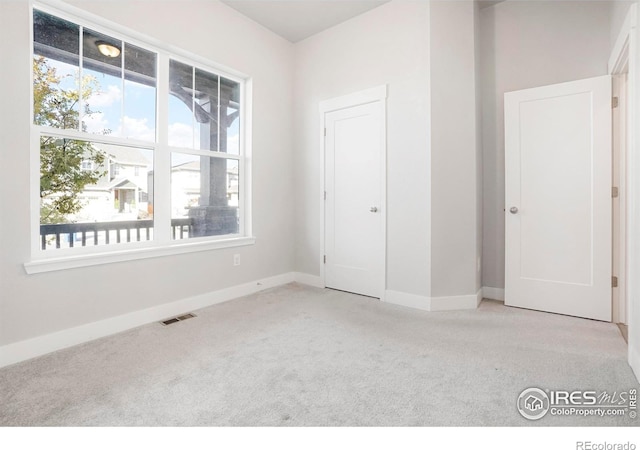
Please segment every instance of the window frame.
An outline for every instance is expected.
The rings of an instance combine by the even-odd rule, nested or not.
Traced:
[[[252,234],[251,193],[251,110],[252,79],[246,75],[210,61],[205,58],[177,48],[75,7],[47,0],[31,0],[30,5],[30,57],[29,61],[30,97],[30,200],[31,214],[30,221],[31,259],[23,265],[28,274],[123,261],[255,244],[255,238]],[[38,10],[123,41],[149,51],[156,53],[156,105],[155,142],[141,141],[124,137],[93,134],[77,130],[56,128],[34,124],[33,77],[32,63],[34,56],[34,10]],[[154,235],[152,240],[95,246],[40,250],[40,139],[43,135],[83,140],[91,142],[116,145],[153,151],[154,191]],[[190,148],[173,147],[168,145],[169,63],[172,59],[238,83],[240,91],[240,145],[239,154],[229,154],[215,151]],[[171,156],[173,152],[192,155],[238,160],[239,192],[238,200],[239,220],[239,234],[198,237],[175,241],[171,236]]]

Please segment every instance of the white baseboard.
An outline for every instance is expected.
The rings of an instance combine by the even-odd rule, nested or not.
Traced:
[[[445,311],[471,309],[476,309],[482,298],[482,290],[480,290],[474,295],[453,296],[443,297],[429,297],[397,291],[387,290],[385,293],[385,302],[407,307],[428,311]]]
[[[640,349],[637,349],[630,341],[628,348],[628,361],[635,375],[639,383],[640,381]]]
[[[384,302],[390,303],[402,306],[429,311],[430,311],[430,299],[429,297],[397,291],[389,290],[385,290]]]
[[[457,310],[476,309],[482,299],[482,291],[480,288],[475,295],[450,296],[444,297],[435,297],[431,298],[431,311],[444,311]]]
[[[52,352],[150,323],[233,299],[292,282],[295,278],[294,273],[286,273],[278,276],[271,277],[168,303],[68,329],[10,344],[0,347],[0,368],[5,366],[26,360]]]
[[[321,277],[299,272],[294,272],[294,281],[298,283],[303,284],[314,287],[321,288],[325,287],[324,283]]]
[[[504,301],[505,297],[504,290],[503,288],[485,287],[487,286],[483,287],[482,288],[482,294],[483,298],[491,299],[493,300]]]

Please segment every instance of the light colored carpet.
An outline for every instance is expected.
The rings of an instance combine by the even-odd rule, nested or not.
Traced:
[[[507,307],[498,302],[484,300],[478,310],[430,313],[400,307],[346,293],[291,284],[197,311],[198,317],[166,327],[156,323],[0,369],[0,425],[272,426],[416,426],[639,425],[638,421],[627,418],[546,417],[534,423],[523,419],[516,410],[516,400],[523,388],[618,390],[638,387],[626,360],[626,346],[616,325]]]

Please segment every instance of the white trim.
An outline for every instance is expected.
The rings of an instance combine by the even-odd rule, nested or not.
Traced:
[[[613,79],[613,95],[619,98],[618,108],[614,109],[612,118],[614,138],[613,143],[613,163],[617,165],[612,172],[618,176],[612,181],[619,190],[619,194],[617,206],[617,215],[614,219],[613,225],[618,229],[613,231],[617,234],[616,248],[613,248],[614,266],[614,274],[618,277],[619,283],[618,288],[612,291],[612,321],[619,323],[627,323],[628,300],[627,291],[628,284],[627,277],[628,272],[627,259],[628,244],[627,239],[628,220],[627,215],[630,204],[627,200],[627,182],[630,175],[627,171],[627,160],[635,129],[628,126],[631,117],[627,106],[635,101],[631,97],[631,85],[636,82],[630,75],[631,71],[630,52],[635,50],[635,34],[637,7],[634,3],[629,9],[619,33],[609,59],[608,70]],[[626,84],[622,79],[615,76],[628,73]],[[626,95],[622,95],[621,90],[626,90]]]
[[[620,73],[622,71],[625,60],[628,61],[629,49],[629,44],[631,31],[636,25],[636,4],[632,4],[630,7],[616,40],[608,62],[608,74]]]
[[[0,367],[6,366],[69,347],[161,320],[177,315],[203,308],[274,287],[286,284],[294,281],[294,273],[283,274],[199,295],[110,318],[6,345],[0,347]]]
[[[387,97],[387,85],[382,85],[376,87],[360,91],[350,94],[320,102],[320,113],[323,114],[330,112],[365,104],[385,100]]]
[[[382,236],[381,251],[382,263],[379,292],[380,300],[384,301],[386,296],[387,252],[387,132],[387,107],[386,103],[387,93],[387,85],[385,84],[339,97],[322,101],[319,105],[320,117],[320,126],[319,130],[321,147],[320,156],[320,171],[321,183],[319,196],[320,202],[320,253],[319,257],[320,271],[320,284],[325,288],[326,280],[324,258],[326,254],[325,241],[325,211],[326,173],[325,168],[326,160],[326,114],[342,109],[354,107],[370,103],[380,102],[382,112],[381,147],[380,176],[381,182],[380,205],[383,216],[381,232]]]
[[[320,288],[325,288],[323,280],[320,276],[312,275],[305,273],[298,272],[294,272],[294,280],[295,282],[309,286]]]
[[[628,125],[627,118],[627,105],[628,101],[627,82],[624,75],[615,73],[612,77],[613,96],[619,99],[618,107],[612,110],[612,151],[612,176],[612,186],[618,186],[618,199],[612,199],[613,213],[612,229],[613,233],[612,257],[613,255],[612,274],[618,277],[618,287],[612,289],[612,322],[626,324],[627,299],[626,292],[627,281],[626,276],[626,240],[627,218],[627,195],[626,190],[627,174],[626,170]],[[628,68],[628,51],[625,60],[621,60],[620,69]]]
[[[431,311],[443,311],[460,310],[477,309],[482,299],[482,291],[480,288],[475,295],[465,295],[457,296],[439,297],[431,298]]]
[[[635,126],[627,126],[627,142],[625,160],[626,164],[625,173],[620,176],[625,177],[626,195],[625,205],[621,205],[626,211],[626,241],[624,245],[626,256],[626,267],[620,267],[624,274],[626,301],[626,315],[629,328],[628,345],[628,362],[640,382],[640,334],[637,330],[640,325],[637,321],[640,317],[640,284],[636,275],[640,267],[640,242],[637,236],[637,231],[640,227],[640,180],[637,174],[640,167],[640,162],[638,154],[640,141]],[[640,86],[639,58],[637,21],[638,7],[634,2],[630,7],[615,44],[608,64],[609,74],[622,73],[628,61],[626,124],[636,124],[638,116],[638,106],[640,102]]]
[[[119,136],[115,137],[108,135],[103,135],[93,134],[72,129],[64,129],[47,126],[37,125],[33,124],[32,126],[39,136],[43,135],[61,138],[73,139],[91,143],[112,145],[122,147],[139,149],[154,150],[157,146],[157,142],[138,140]],[[219,158],[221,153],[216,153]],[[209,152],[213,155],[214,152]],[[206,156],[212,156],[209,154]]]
[[[626,289],[627,298],[628,341],[629,363],[640,381],[640,322],[640,284],[637,274],[640,269],[640,241],[637,236],[640,228],[640,180],[638,174],[640,169],[639,148],[640,141],[635,126],[628,126],[627,159],[627,240],[626,246],[627,256]],[[639,64],[640,52],[638,48],[637,7],[634,3],[630,9],[632,25],[629,34],[629,60],[627,124],[637,124],[638,118],[638,106],[640,102],[640,69]]]
[[[427,311],[431,311],[431,303],[429,297],[408,293],[398,291],[386,290],[384,302],[406,307]]]
[[[482,294],[483,298],[485,298],[493,300],[504,301],[505,296],[504,292],[504,288],[500,288],[488,287],[484,286],[486,287],[482,287]]]
[[[255,244],[256,237],[241,237],[214,241],[210,240],[175,244],[162,247],[139,248],[116,251],[108,251],[101,253],[95,253],[39,260],[24,263],[24,267],[27,274],[32,274],[91,266],[128,261],[189,253],[226,248],[251,245]]]
[[[252,138],[253,122],[253,78],[247,78],[244,83],[240,83],[241,89],[241,97],[242,103],[240,113],[240,125],[241,129],[240,144],[240,151],[243,157],[240,163],[245,167],[240,167],[240,173],[244,175],[244,180],[240,179],[240,184],[243,188],[245,192],[240,192],[239,199],[239,203],[241,218],[241,225],[244,228],[240,230],[244,236],[253,236],[253,199],[252,195],[253,183],[252,173],[253,161],[252,157],[253,153],[253,143]]]
[[[326,286],[325,257],[326,246],[325,239],[325,219],[326,188],[325,171],[326,163],[325,122],[325,114],[322,110],[322,104],[321,102],[320,114],[319,141],[321,145],[319,153],[320,161],[320,189],[318,197],[319,201],[320,233],[319,239],[320,247],[319,246],[320,251],[318,256],[320,271],[321,284]]]
[[[384,302],[411,308],[432,312],[462,310],[477,309],[482,299],[482,289],[479,289],[475,295],[468,295],[441,297],[430,297],[390,290],[386,290]]]

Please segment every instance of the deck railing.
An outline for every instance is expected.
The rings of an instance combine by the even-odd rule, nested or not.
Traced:
[[[93,245],[94,246],[113,243],[147,241],[152,238],[154,221],[150,219],[146,220],[114,221],[83,223],[59,224],[48,224],[40,226],[41,250],[54,247],[61,248],[63,241],[70,247]],[[191,218],[171,219],[172,239],[184,239],[191,235],[193,226]]]

